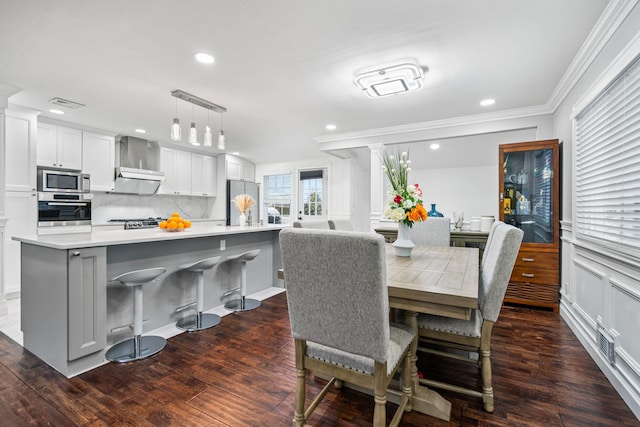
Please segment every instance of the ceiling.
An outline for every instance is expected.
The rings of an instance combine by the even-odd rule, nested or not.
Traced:
[[[234,0],[194,0],[181,2],[161,0],[119,0],[101,1],[0,0],[0,83],[21,89],[9,102],[41,110],[43,116],[132,136],[135,128],[145,128],[147,139],[169,144],[169,129],[177,104],[170,91],[180,89],[228,108],[222,119],[228,150],[259,164],[317,157],[320,152],[315,137],[545,105],[605,8],[607,0],[406,0],[395,2],[376,0]],[[410,58],[427,70],[424,87],[418,91],[381,98],[369,98],[353,84],[356,71]],[[58,117],[48,112],[50,98],[59,97],[87,105]],[[221,115],[195,107],[195,122],[202,128],[208,120],[215,131],[219,129]],[[191,104],[177,101],[184,136],[194,113]],[[211,66],[195,62],[194,54],[206,51],[216,58]],[[488,97],[497,100],[493,106],[481,107],[478,102]],[[332,132],[324,128],[331,122],[338,127]]]

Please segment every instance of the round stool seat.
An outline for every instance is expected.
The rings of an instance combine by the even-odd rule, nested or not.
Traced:
[[[192,263],[185,264],[178,267],[179,270],[184,270],[196,272],[197,271],[204,271],[212,268],[220,262],[221,258],[220,256],[215,256],[217,257],[212,257],[208,258]]]
[[[240,298],[228,301],[224,306],[226,310],[241,312],[255,309],[261,305],[261,301],[254,299],[246,298],[246,262],[255,259],[260,253],[262,249],[255,249],[240,254],[227,257],[227,261],[236,261],[241,263],[241,275]]]
[[[257,249],[249,251],[236,255],[234,255],[227,257],[228,262],[229,261],[248,261],[252,260],[257,257],[260,253],[262,249]]]
[[[153,282],[161,275],[166,272],[166,268],[158,267],[127,272],[115,277],[110,281],[119,281],[122,285],[134,288],[134,302],[133,315],[134,319],[133,326],[134,336],[111,347],[105,354],[106,359],[115,362],[123,363],[143,359],[153,355],[161,351],[166,345],[166,339],[159,336],[142,336],[142,325],[143,321],[142,312],[142,289],[143,285]]]
[[[156,268],[152,268],[133,271],[121,274],[110,280],[111,281],[117,281],[121,282],[124,286],[133,286],[140,285],[151,282],[157,278],[161,275],[166,272],[166,268],[160,267]]]
[[[184,264],[179,266],[178,270],[194,272],[198,274],[198,280],[196,292],[197,296],[196,305],[196,313],[185,317],[179,320],[176,324],[177,328],[190,332],[202,330],[218,325],[221,321],[221,317],[215,314],[209,313],[203,313],[203,277],[204,271],[210,269],[219,264],[222,258],[219,256],[204,259],[191,263]],[[192,307],[193,303],[180,308],[176,311],[181,311],[188,307]]]

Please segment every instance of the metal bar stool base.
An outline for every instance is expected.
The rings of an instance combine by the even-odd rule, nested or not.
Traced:
[[[190,332],[198,331],[210,328],[217,325],[221,322],[221,317],[215,314],[207,313],[200,313],[200,321],[198,325],[198,315],[191,315],[183,318],[178,321],[176,325],[177,328]]]
[[[241,312],[255,309],[261,305],[261,301],[255,299],[247,298],[239,299],[231,300],[224,304],[224,308],[231,311],[237,311]]]
[[[108,350],[105,355],[106,359],[113,362],[124,363],[143,359],[153,355],[161,351],[166,345],[166,339],[159,336],[142,336],[140,339],[140,351],[138,355],[136,355],[135,348],[135,337],[121,342],[115,345]]]

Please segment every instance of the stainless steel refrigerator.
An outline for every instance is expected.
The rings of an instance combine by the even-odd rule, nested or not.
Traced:
[[[246,194],[252,197],[256,201],[251,208],[246,214],[248,221],[250,217],[253,226],[259,224],[259,211],[260,207],[259,190],[259,183],[239,180],[227,180],[227,191],[226,214],[227,220],[226,224],[232,226],[236,226],[240,225],[238,220],[239,212],[232,202],[233,198],[238,195]]]

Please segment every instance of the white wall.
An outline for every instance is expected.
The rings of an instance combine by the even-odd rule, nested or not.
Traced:
[[[570,117],[573,108],[577,103],[599,79],[619,54],[625,50],[632,40],[640,41],[640,6],[636,5],[632,11],[554,113],[554,128],[556,136],[563,141],[562,182],[562,241],[561,314],[594,360],[635,414],[640,419],[640,343],[637,338],[640,325],[640,260],[580,240],[574,235],[573,220],[575,201],[573,195],[574,154],[575,150]],[[600,351],[600,336],[611,338],[615,346],[615,361],[611,364]]]

